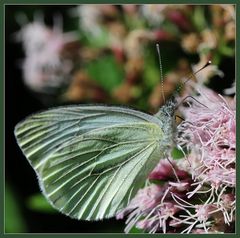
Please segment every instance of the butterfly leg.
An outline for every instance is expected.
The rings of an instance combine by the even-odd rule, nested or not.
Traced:
[[[173,164],[170,160],[168,156],[166,156],[166,158],[168,161],[170,165],[177,180],[177,182],[181,183],[180,182],[180,181],[179,177],[178,177],[175,169]]]

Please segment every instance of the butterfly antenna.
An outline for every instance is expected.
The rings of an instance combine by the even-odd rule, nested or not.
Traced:
[[[164,104],[165,104],[165,100],[164,89],[163,76],[162,63],[160,49],[158,42],[156,45],[158,56],[159,61],[160,75],[161,82],[162,94]]]
[[[208,66],[211,65],[212,62],[210,61],[209,60],[206,64],[195,72],[191,73],[190,77],[189,75],[188,77],[177,89],[178,92],[183,88],[186,83],[190,80],[198,73],[204,69]]]
[[[191,79],[199,72],[208,66],[211,65],[211,61],[208,61],[206,64],[195,72],[192,73],[181,85],[177,88],[177,92],[179,92],[187,82]],[[207,106],[203,104],[193,97],[192,96],[188,96],[186,97],[182,100],[181,101],[176,107],[176,110],[187,98],[191,98],[203,106],[207,108],[208,108]]]

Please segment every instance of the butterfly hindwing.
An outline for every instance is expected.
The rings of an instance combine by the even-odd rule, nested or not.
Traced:
[[[126,108],[98,106],[73,106],[53,109],[33,115],[16,125],[15,134],[19,145],[38,175],[40,185],[44,194],[52,205],[65,214],[78,219],[96,220],[114,216],[120,210],[125,207],[138,190],[143,186],[147,176],[159,161],[163,152],[163,132],[159,125],[159,120],[147,114]]]

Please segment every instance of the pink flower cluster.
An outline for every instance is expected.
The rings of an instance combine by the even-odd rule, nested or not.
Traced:
[[[21,27],[21,29],[16,35],[16,39],[22,42],[26,56],[22,65],[23,71],[24,80],[25,84],[33,90],[37,92],[41,92],[56,88],[64,84],[69,74],[73,67],[72,62],[69,60],[63,58],[61,54],[65,45],[70,42],[76,39],[73,33],[63,33],[61,28],[60,19],[56,24],[53,29],[48,28],[41,19],[37,19],[34,21],[28,23]]]
[[[126,222],[128,224],[125,229],[127,233],[135,226],[141,229],[146,230],[150,233],[154,233],[161,229],[166,232],[168,224],[167,220],[171,217],[172,218],[175,213],[179,211],[179,208],[176,207],[171,197],[171,192],[177,192],[182,193],[182,189],[178,190],[178,186],[167,184],[161,186],[154,183],[142,189],[140,189],[134,199],[132,199],[128,206],[117,215],[117,219],[122,219],[126,215],[130,213]],[[169,171],[171,171],[171,166],[169,166],[168,162],[163,159],[158,166],[159,170],[160,169],[159,174],[156,168],[151,175],[152,178],[165,175],[161,175],[161,170],[168,166]],[[188,185],[188,183],[184,183],[183,186],[184,187]],[[161,168],[162,164],[163,168]]]
[[[191,152],[188,157],[188,161],[190,162],[189,171],[193,176],[193,180],[198,181],[199,188],[205,183],[207,183],[213,188],[219,189],[224,186],[234,188],[236,183],[236,172],[235,168],[236,156],[236,113],[234,99],[228,102],[222,96],[214,94],[210,89],[203,88],[201,95],[196,97],[196,100],[198,100],[206,106],[204,107],[195,102],[190,106],[192,107],[183,108],[183,112],[185,117],[185,121],[179,125],[178,129],[181,133],[181,135],[178,139],[178,144],[182,146],[186,145]],[[195,163],[191,161],[195,159]]]
[[[149,233],[215,233],[234,232],[235,210],[235,187],[236,183],[235,178],[236,172],[235,168],[236,156],[235,152],[236,142],[235,100],[228,101],[220,95],[216,95],[209,89],[202,88],[201,94],[194,99],[187,107],[182,106],[181,110],[185,119],[178,127],[178,133],[177,140],[178,146],[182,151],[186,151],[184,158],[178,159],[161,159],[159,163],[149,176],[149,185],[139,191],[136,196],[129,204],[126,208],[117,215],[118,220],[128,214],[127,225],[125,232],[131,232],[132,227],[135,227]],[[197,101],[201,102],[203,105],[199,104]]]
[[[124,210],[121,211],[117,216],[118,219],[122,219],[126,215],[130,213],[126,222],[128,224],[126,227],[125,232],[128,232],[135,226],[140,229],[144,230],[150,233],[160,232],[174,232],[178,227],[178,225],[175,225],[173,221],[177,222],[178,218],[174,216],[181,210],[178,204],[174,199],[175,199],[172,194],[174,194],[180,199],[186,199],[186,192],[189,191],[191,183],[191,179],[188,173],[184,171],[177,168],[176,163],[171,159],[170,164],[168,159],[162,159],[154,170],[150,173],[149,177],[150,181],[160,181],[167,181],[162,185],[152,183],[148,186],[138,191],[137,195],[135,197]],[[173,166],[179,180],[179,182],[175,182],[175,174],[173,171]]]

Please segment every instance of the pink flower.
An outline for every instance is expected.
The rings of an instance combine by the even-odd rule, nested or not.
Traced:
[[[158,186],[159,185],[152,184],[151,186],[140,189],[136,195],[131,201],[127,207],[119,213],[117,215],[117,219],[122,219],[124,215],[128,214],[131,211],[137,209],[141,212],[152,208],[157,205],[162,194],[162,187]]]
[[[192,232],[194,234],[205,234],[205,233],[204,229],[193,229]]]
[[[169,222],[174,219],[174,215],[181,209],[176,206],[171,194],[175,194],[176,196],[186,198],[186,192],[190,187],[190,182],[189,175],[185,174],[184,180],[179,182],[175,182],[176,179],[173,172],[169,170],[173,175],[172,182],[166,183],[162,186],[157,185],[153,184],[138,191],[137,195],[131,201],[128,206],[124,209],[117,215],[117,219],[122,219],[124,215],[128,215],[127,224],[125,231],[129,232],[133,226],[135,226],[140,229],[146,230],[150,233],[160,232],[167,233],[167,227],[169,226]],[[168,168],[169,160],[163,160],[163,162],[159,164],[155,169],[155,173],[163,171],[164,167]],[[177,166],[175,171],[178,171]],[[161,167],[163,164],[163,168]]]
[[[202,94],[195,99],[208,106],[205,107],[194,101],[189,107],[183,107],[182,111],[186,119],[178,127],[178,135],[177,142],[179,147],[183,149],[185,148],[189,151],[185,158],[176,160],[170,159],[162,159],[149,176],[150,182],[152,180],[165,182],[163,186],[151,185],[142,189],[130,203],[121,213],[121,218],[128,213],[127,226],[125,231],[129,232],[133,226],[151,233],[161,232],[166,233],[176,232],[183,233],[218,233],[227,230],[228,228],[235,219],[235,198],[234,191],[236,184],[236,171],[235,167],[236,159],[236,132],[235,109],[234,102],[229,103],[222,96],[214,94],[211,90],[204,89]]]
[[[148,213],[144,218],[136,223],[136,227],[147,231],[150,233],[153,233],[161,231],[164,233],[166,233],[168,224],[169,222],[169,218],[172,218],[174,214],[175,214],[179,211],[179,207],[178,209],[173,202],[161,202],[153,211],[152,209],[153,212]]]
[[[213,216],[213,214],[217,213],[219,210],[215,204],[209,203],[212,200],[208,198],[206,202],[203,204],[194,204],[184,200],[180,198],[174,194],[172,194],[172,196],[177,205],[176,205],[180,210],[181,208],[183,212],[177,219],[176,217],[176,222],[172,222],[171,224],[172,226],[176,226],[181,224],[183,225],[184,223],[188,227],[181,231],[181,233],[190,233],[193,229],[194,227],[199,228],[203,228],[206,234],[207,233],[208,233],[209,228],[211,227],[211,223],[210,220]]]
[[[231,187],[235,187],[235,165],[236,155],[235,151],[236,145],[236,128],[235,109],[231,107],[223,97],[215,95],[209,90],[204,89],[203,93],[199,96],[195,98],[208,107],[205,107],[197,105],[199,103],[194,102],[191,107],[182,109],[186,119],[178,128],[181,133],[181,137],[179,139],[179,144],[182,146],[187,145],[190,152],[189,158],[198,158],[198,167],[192,167],[190,172],[194,175],[194,179],[200,182],[210,183],[212,186],[217,187],[222,186],[226,184]]]
[[[175,175],[173,171],[173,169],[171,165],[167,159],[161,159],[160,161],[153,171],[150,173],[149,178],[149,179],[164,180],[175,179]],[[186,171],[178,169],[173,160],[171,160],[172,165],[173,163],[174,168],[176,171],[176,173],[179,178],[180,179],[184,179],[189,177],[188,173]]]
[[[191,28],[191,24],[188,20],[186,15],[182,12],[177,10],[170,10],[172,11],[168,11],[166,15],[167,19],[168,19],[181,29],[181,30],[186,31],[190,29]]]
[[[21,29],[17,34],[17,40],[22,41],[26,57],[23,63],[23,68],[24,80],[25,84],[33,90],[39,92],[46,92],[47,90],[56,88],[65,83],[69,80],[69,76],[73,66],[71,61],[63,58],[61,53],[65,45],[68,43],[76,40],[76,37],[74,33],[63,33],[61,28],[57,25],[52,29],[48,28],[43,22],[38,20],[28,24],[24,25]]]
[[[136,196],[131,201],[127,207],[117,214],[117,219],[122,219],[125,215],[129,214],[127,221],[126,220],[127,225],[125,231],[129,232],[133,226],[146,230],[150,233],[154,233],[157,231],[162,231],[166,234],[166,229],[168,222],[168,218],[172,217],[180,209],[175,206],[175,202],[172,200],[170,192],[171,186],[169,188],[168,184],[160,186],[153,184],[149,186],[139,190]]]

